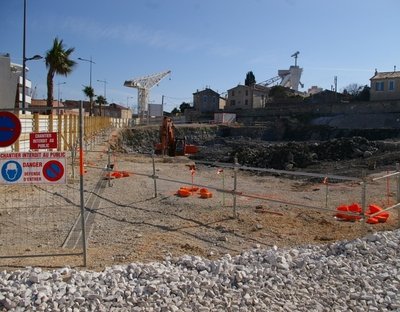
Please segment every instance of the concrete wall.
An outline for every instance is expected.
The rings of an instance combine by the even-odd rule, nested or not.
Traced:
[[[400,101],[381,101],[379,102],[334,103],[322,104],[298,104],[284,105],[273,107],[269,107],[261,109],[231,111],[237,113],[237,121],[244,124],[254,124],[254,122],[275,120],[278,117],[296,117],[309,120],[317,120],[316,124],[323,124],[338,127],[358,128],[362,129],[367,128],[389,128],[398,127],[400,118]]]

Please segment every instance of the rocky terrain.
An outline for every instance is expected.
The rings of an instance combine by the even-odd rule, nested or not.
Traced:
[[[280,249],[275,246],[269,249],[246,251],[235,257],[227,255],[218,260],[211,260],[189,255],[178,258],[168,258],[163,261],[146,264],[138,263],[114,266],[101,272],[89,272],[66,268],[50,271],[44,271],[38,268],[30,268],[13,272],[0,271],[0,310],[5,311],[208,311],[338,311],[400,311],[400,279],[398,249],[400,241],[399,230],[370,235],[362,239],[319,246],[307,246],[289,249]]]
[[[249,128],[243,127],[242,131],[236,127],[232,130],[225,126],[220,127],[216,126],[193,125],[193,126],[176,128],[177,136],[186,137],[189,142],[199,146],[201,151],[189,157],[194,160],[215,161],[233,163],[236,156],[239,164],[251,167],[270,168],[281,170],[299,170],[324,173],[361,176],[363,170],[369,170],[384,169],[395,166],[396,162],[400,161],[400,143],[393,139],[374,141],[358,136],[333,138],[323,141],[287,141],[279,142],[261,140],[265,135],[265,129],[259,128]],[[138,129],[126,130],[123,139],[125,150],[143,153],[152,153],[154,144],[158,141],[158,127],[150,127],[146,129]],[[339,169],[337,165],[339,161],[341,164]]]

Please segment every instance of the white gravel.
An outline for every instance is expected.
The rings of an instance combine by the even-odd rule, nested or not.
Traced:
[[[6,271],[0,272],[0,311],[7,311],[268,311],[400,311],[400,260],[399,256],[400,230],[376,233],[360,239],[319,246],[308,246],[291,249],[255,249],[234,257],[227,255],[216,261],[209,260],[194,256],[185,256],[147,264],[135,263],[108,268],[102,272],[82,271],[68,268],[46,271],[39,268],[29,268],[10,272]]]

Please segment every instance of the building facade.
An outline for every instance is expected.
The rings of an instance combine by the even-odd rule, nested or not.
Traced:
[[[193,106],[195,111],[201,113],[206,113],[215,112],[224,109],[226,103],[225,99],[221,97],[219,93],[209,88],[204,89],[204,90],[193,93]]]
[[[22,87],[23,83],[22,72],[23,68],[22,65],[12,63],[9,54],[0,54],[0,109],[9,109],[22,108]],[[26,90],[25,91],[25,107],[29,108],[31,103],[32,87],[31,80],[25,79]],[[30,70],[26,66],[26,71]]]
[[[266,107],[266,104],[268,99],[268,95],[270,88],[255,84],[250,86],[243,85],[239,85],[233,88],[228,90],[228,96],[227,103],[226,107],[232,109],[245,109],[262,108]]]
[[[374,76],[370,80],[371,84],[370,95],[370,101],[398,100],[400,100],[400,72],[396,71],[388,72],[378,72],[376,71]]]

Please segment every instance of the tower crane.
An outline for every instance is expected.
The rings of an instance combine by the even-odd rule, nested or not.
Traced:
[[[138,114],[141,118],[148,117],[148,102],[150,89],[156,85],[165,77],[172,72],[169,70],[162,72],[142,77],[137,78],[130,80],[126,80],[123,85],[127,87],[138,88]]]
[[[290,56],[295,58],[295,65],[290,67],[288,70],[278,70],[278,75],[274,77],[257,84],[266,87],[278,81],[279,80],[281,80],[279,84],[281,86],[290,88],[296,91],[298,91],[299,84],[303,89],[304,86],[300,81],[301,76],[303,69],[298,66],[297,64],[297,60],[299,53],[301,52],[297,51]]]

